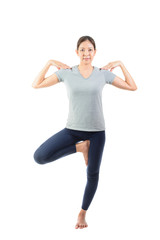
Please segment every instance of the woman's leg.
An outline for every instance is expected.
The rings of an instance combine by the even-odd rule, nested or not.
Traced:
[[[78,218],[77,223],[75,227],[76,229],[80,228],[81,229],[87,227],[88,227],[88,225],[85,218],[86,216],[86,212],[93,198],[96,191],[98,185],[99,175],[99,171],[102,158],[103,151],[105,143],[105,131],[101,131],[91,136],[93,137],[89,138],[90,142],[90,146],[88,154],[88,158],[87,177],[87,182],[83,198],[82,207],[80,208],[82,208],[78,216]]]
[[[100,131],[93,135],[94,136],[90,138],[90,146],[88,154],[88,158],[87,177],[87,182],[83,198],[82,206],[82,210],[87,210],[93,198],[96,191],[98,185],[99,175],[100,166],[105,143],[105,131]]]
[[[64,157],[68,155],[76,152],[76,147],[75,145],[78,140],[76,137],[71,135],[69,130],[65,128],[63,129],[52,136],[48,139],[42,144],[39,147],[35,152],[34,155],[34,159],[37,163],[42,164],[48,163],[56,160],[60,158]]]

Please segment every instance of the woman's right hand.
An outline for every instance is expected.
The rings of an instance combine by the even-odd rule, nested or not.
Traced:
[[[53,60],[49,60],[50,65],[52,65],[58,68],[58,70],[61,69],[65,69],[72,68],[67,65],[59,61]]]

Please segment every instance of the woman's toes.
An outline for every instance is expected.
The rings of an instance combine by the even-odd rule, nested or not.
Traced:
[[[80,228],[78,229],[82,229],[88,227],[88,224],[78,224],[74,227],[77,229]]]

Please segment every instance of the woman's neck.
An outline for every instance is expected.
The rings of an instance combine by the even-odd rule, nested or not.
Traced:
[[[87,71],[85,72],[93,70],[94,67],[92,65],[88,65],[80,64],[79,63],[78,68],[81,72],[82,71]]]

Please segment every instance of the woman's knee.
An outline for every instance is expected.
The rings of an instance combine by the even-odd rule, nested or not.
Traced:
[[[87,171],[87,179],[91,181],[98,181],[99,177],[99,171]]]
[[[35,162],[39,164],[45,164],[46,162],[45,163],[45,158],[44,157],[38,149],[34,152],[33,158],[34,157]]]

